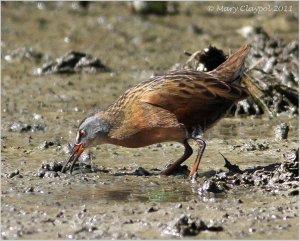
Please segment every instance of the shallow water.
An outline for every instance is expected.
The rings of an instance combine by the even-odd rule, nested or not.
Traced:
[[[143,18],[130,14],[126,3],[93,3],[88,11],[72,9],[70,3],[50,3],[39,5],[31,3],[2,3],[2,61],[1,120],[1,195],[2,238],[13,239],[64,239],[68,238],[111,239],[168,239],[176,237],[165,234],[166,226],[184,214],[200,217],[207,223],[216,223],[225,227],[223,232],[203,232],[192,238],[201,239],[298,239],[298,196],[273,195],[254,188],[246,190],[242,189],[220,195],[200,197],[198,190],[205,178],[220,169],[224,169],[224,161],[219,151],[233,163],[239,165],[241,169],[281,162],[283,153],[298,146],[298,117],[254,118],[225,118],[205,134],[207,145],[200,167],[198,180],[193,183],[184,175],[165,177],[157,175],[168,163],[177,159],[183,152],[182,145],[175,143],[165,143],[138,149],[130,149],[108,145],[90,149],[93,165],[97,165],[100,170],[94,173],[80,173],[59,178],[40,178],[33,176],[43,162],[62,161],[66,158],[64,147],[75,139],[77,126],[83,117],[92,109],[106,107],[126,89],[156,73],[168,70],[177,62],[184,62],[183,50],[192,52],[213,43],[219,47],[236,49],[245,41],[236,31],[239,27],[257,22],[275,35],[288,41],[298,39],[298,19],[284,14],[273,15],[269,13],[259,16],[244,14],[222,18],[223,27],[219,25],[221,15],[207,12],[208,3],[187,3],[179,3],[181,14],[162,17],[154,16]],[[83,51],[101,59],[103,63],[112,68],[112,73],[35,76],[32,72],[48,60],[37,61],[25,58],[8,62],[4,58],[10,51],[24,46],[31,47],[45,55],[44,59],[60,57],[70,50]],[[274,140],[274,126],[286,121],[290,128],[288,139],[281,142]],[[35,126],[39,125],[45,127],[41,132],[10,130],[11,126],[18,121]],[[266,143],[268,150],[243,151],[240,147],[251,140],[257,143]],[[154,175],[146,176],[131,175],[138,167],[142,167]],[[192,23],[204,29],[204,34],[196,34],[189,30]],[[6,178],[8,174],[17,169],[23,177]],[[195,153],[184,164],[191,167],[195,157]],[[53,142],[52,146],[45,148],[44,141]],[[293,4],[296,13],[297,4]]]

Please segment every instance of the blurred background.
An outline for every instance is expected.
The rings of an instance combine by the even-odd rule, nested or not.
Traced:
[[[187,57],[183,51],[192,53],[212,45],[223,50],[227,54],[238,48],[246,42],[251,42],[255,48],[255,43],[248,35],[259,27],[273,39],[281,39],[287,44],[292,41],[298,42],[298,3],[281,1],[271,2],[165,2],[137,2],[2,2],[2,88],[12,91],[9,87],[25,84],[27,78],[35,73],[41,73],[43,64],[48,63],[72,51],[82,52],[100,60],[102,64],[111,70],[94,76],[86,75],[71,78],[80,78],[84,80],[67,90],[84,96],[84,101],[76,102],[77,107],[86,108],[97,105],[102,102],[104,107],[109,103],[125,89],[147,78],[153,74],[167,71],[186,61]],[[44,83],[39,91],[35,90],[35,99],[41,101],[38,96],[47,89],[47,85],[53,86],[55,82],[60,76],[46,76],[38,79]],[[7,111],[11,108],[4,106],[12,104],[5,102],[5,90],[2,97],[3,106]],[[64,76],[64,80],[59,80],[59,84],[68,83],[69,76]],[[34,86],[28,86],[32,91],[39,83],[30,82]],[[269,10],[275,6],[280,7],[280,11]],[[87,93],[97,91],[97,98]],[[14,95],[21,94],[18,89],[14,89]],[[53,95],[48,97],[50,102],[54,102]],[[107,93],[107,88],[118,88]],[[22,81],[17,81],[21,74],[23,77]],[[110,81],[118,84],[112,87]],[[69,108],[64,102],[63,109]],[[33,104],[30,108],[36,108]],[[102,87],[97,90],[97,86]],[[261,11],[257,12],[258,7]]]
[[[119,69],[160,69],[165,70],[169,68],[179,59],[184,50],[193,51],[207,47],[210,43],[225,50],[237,48],[246,41],[240,29],[247,26],[262,26],[272,37],[281,38],[288,42],[298,39],[298,2],[289,2],[283,1],[254,3],[248,2],[172,2],[154,3],[156,7],[138,6],[138,4],[126,2],[88,2],[84,5],[77,2],[2,2],[2,53],[21,47],[30,47],[46,55],[57,57],[70,50],[84,51],[99,57],[109,66]],[[275,5],[287,7],[286,11],[277,12],[271,11],[254,12],[250,7],[274,7]],[[226,8],[240,7],[244,6],[245,11],[230,11]]]

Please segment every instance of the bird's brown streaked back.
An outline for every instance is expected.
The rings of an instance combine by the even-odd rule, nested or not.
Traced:
[[[216,109],[221,109],[229,103],[236,102],[247,97],[248,93],[247,89],[231,82],[236,81],[237,77],[242,78],[235,73],[243,70],[244,60],[249,50],[249,46],[245,45],[223,63],[222,67],[207,73],[189,70],[177,71],[173,71],[166,75],[153,77],[151,83],[147,82],[145,87],[147,90],[141,96],[141,100],[150,104],[161,107],[170,111],[176,115],[179,121],[189,125],[193,125],[202,122],[215,116]],[[238,59],[239,55],[241,55],[241,59]]]

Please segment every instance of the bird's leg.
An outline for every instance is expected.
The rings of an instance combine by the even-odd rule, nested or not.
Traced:
[[[196,159],[193,165],[189,175],[191,177],[197,172],[198,168],[199,165],[203,154],[206,146],[206,144],[204,140],[198,137],[194,138],[193,138],[197,143],[199,145],[198,152]]]
[[[183,144],[184,144],[185,150],[183,156],[181,157],[175,162],[168,167],[163,171],[159,174],[164,175],[169,175],[173,173],[181,164],[182,163],[192,155],[193,151],[193,150],[188,143],[186,138]]]

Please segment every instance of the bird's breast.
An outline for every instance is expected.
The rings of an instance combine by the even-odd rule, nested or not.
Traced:
[[[185,129],[182,127],[170,127],[166,128],[154,127],[156,128],[143,129],[139,131],[132,135],[126,136],[125,135],[122,139],[118,138],[110,138],[107,142],[111,144],[122,146],[126,147],[133,148],[143,147],[158,143],[171,141],[178,142],[182,143],[187,136]]]

